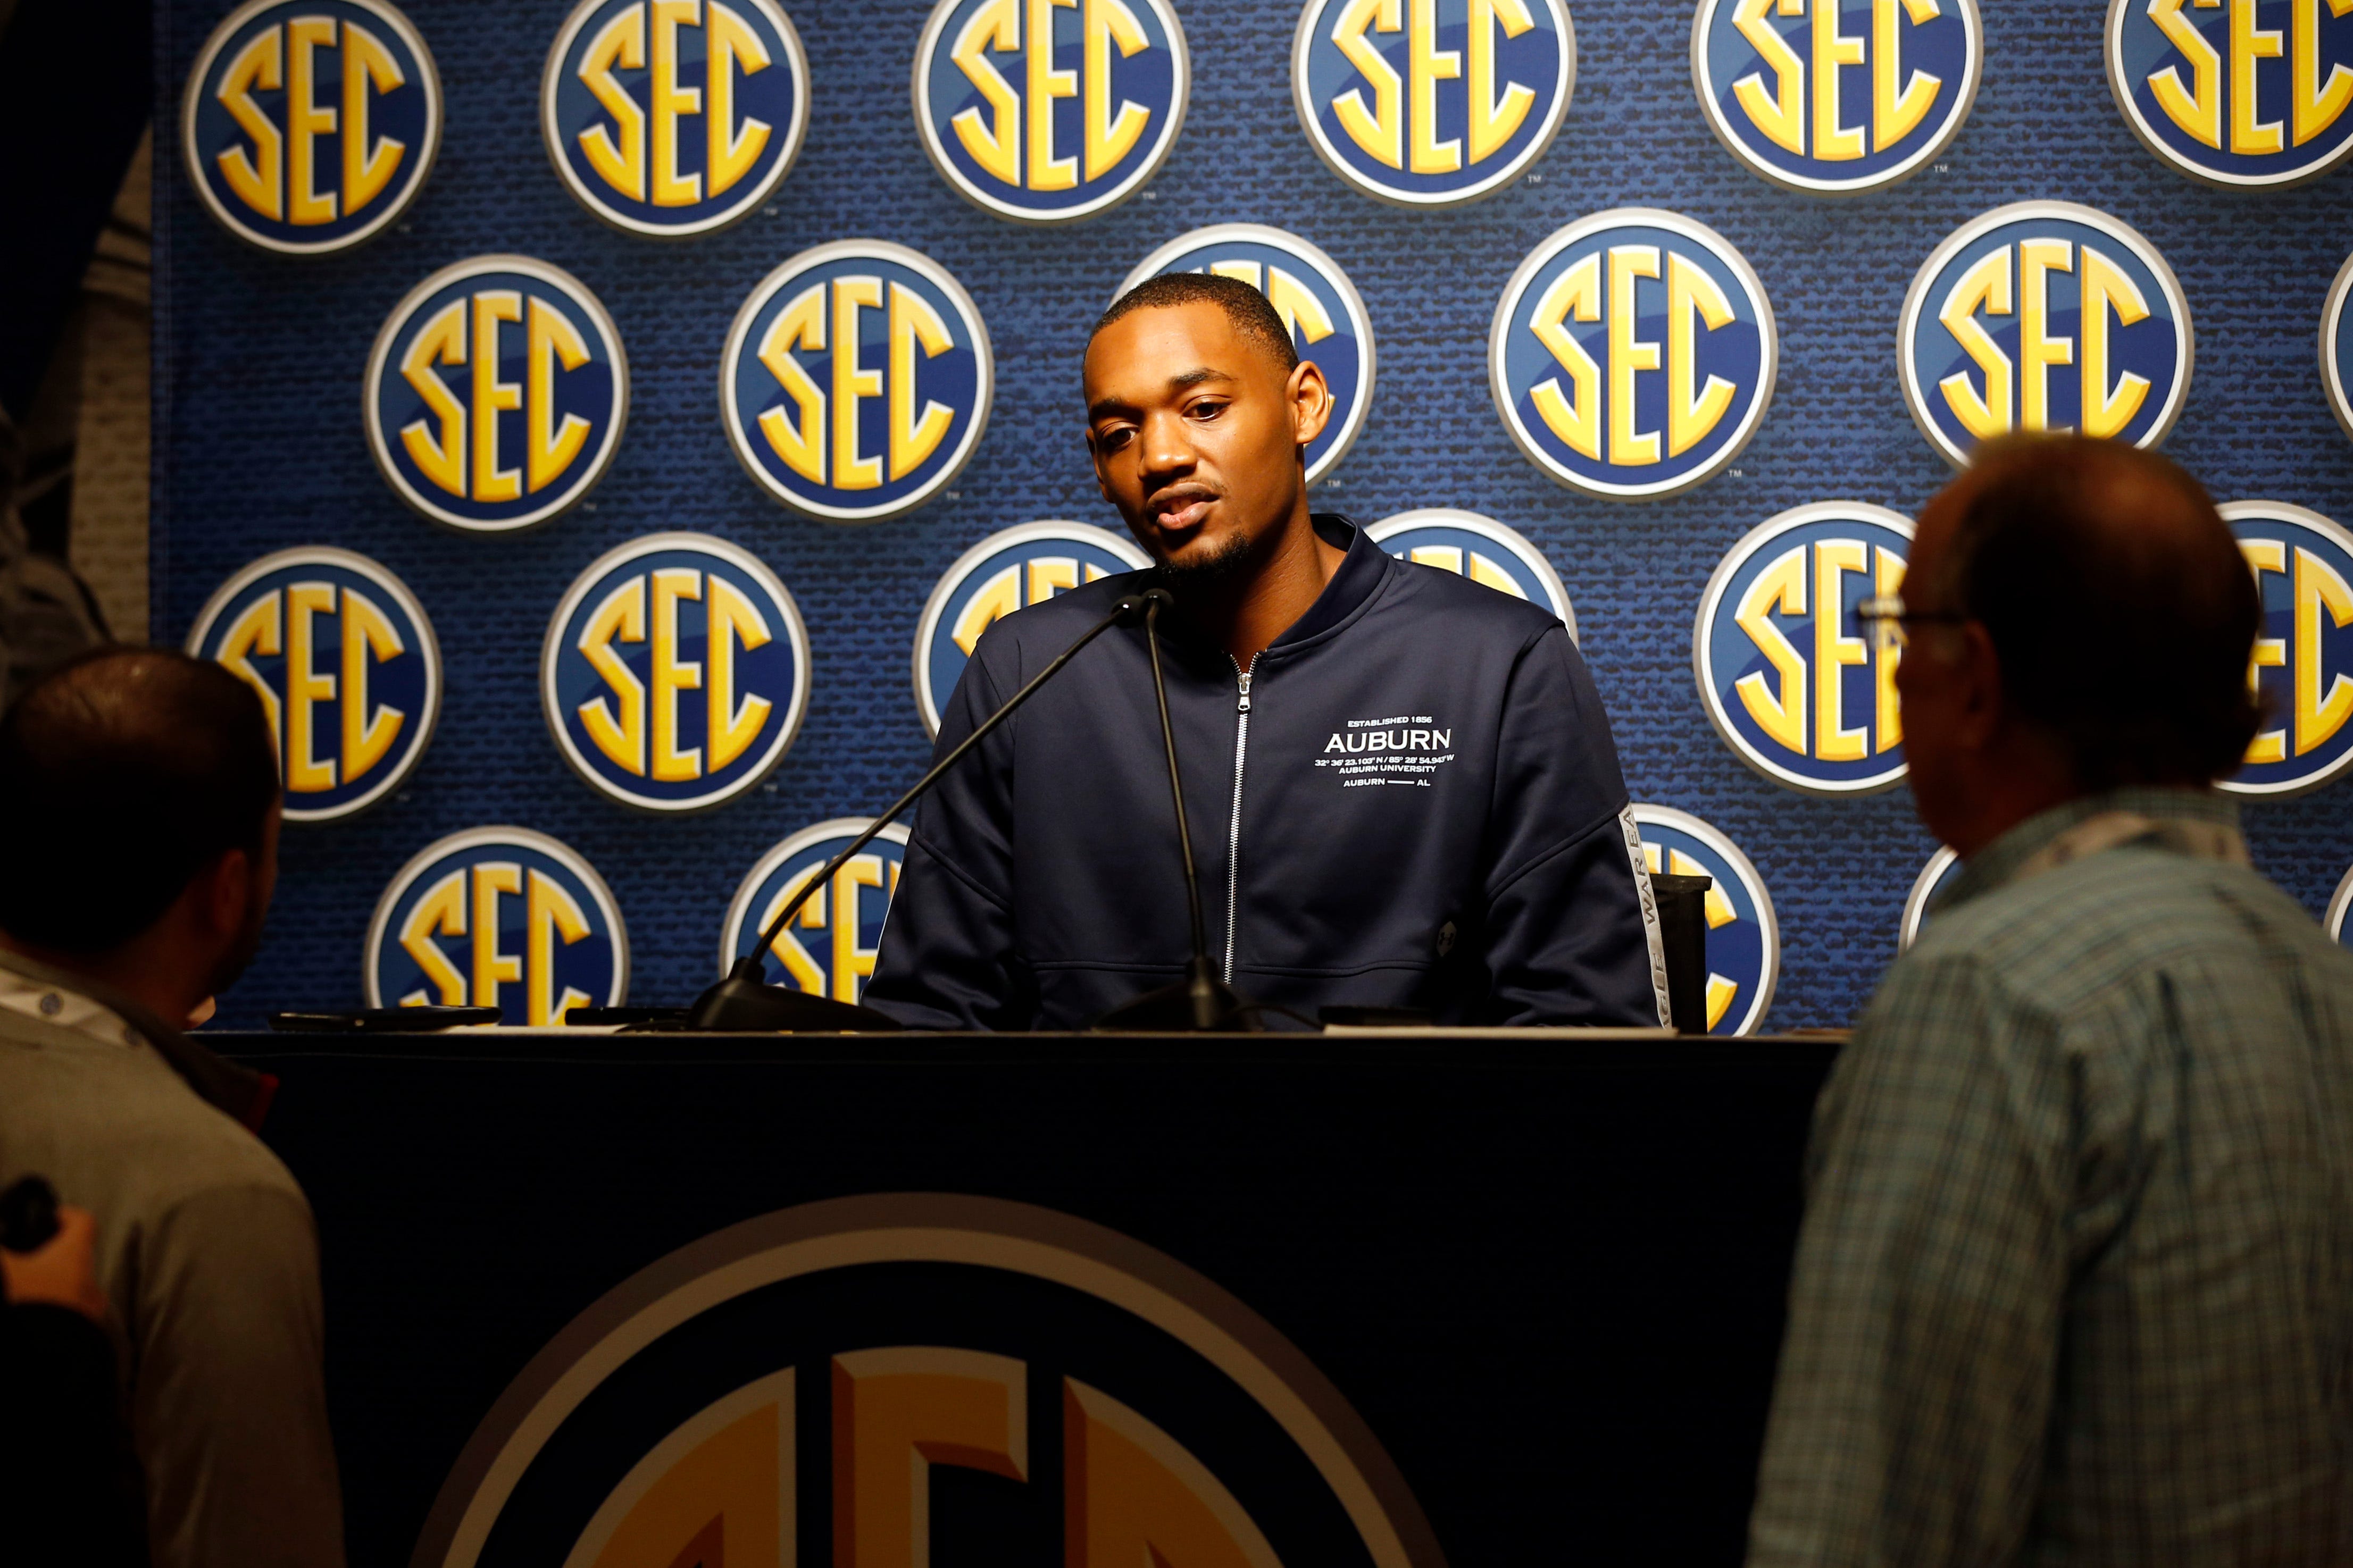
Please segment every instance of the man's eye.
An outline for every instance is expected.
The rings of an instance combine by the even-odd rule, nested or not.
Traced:
[[[1214,419],[1221,415],[1228,406],[1224,402],[1206,401],[1195,405],[1189,412],[1194,418],[1206,420]]]
[[[1132,430],[1124,427],[1116,427],[1099,434],[1097,437],[1098,448],[1105,452],[1114,452],[1124,447],[1133,435]]]

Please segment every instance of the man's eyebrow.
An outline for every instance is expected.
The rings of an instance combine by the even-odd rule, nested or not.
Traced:
[[[1182,372],[1169,377],[1166,384],[1169,390],[1180,392],[1208,383],[1232,383],[1240,379],[1229,373],[1204,366]],[[1091,420],[1119,413],[1134,411],[1136,405],[1123,398],[1109,396],[1098,400],[1090,405],[1088,416]]]

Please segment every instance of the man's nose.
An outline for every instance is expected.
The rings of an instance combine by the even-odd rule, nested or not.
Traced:
[[[1146,415],[1142,430],[1142,468],[1146,479],[1163,480],[1181,475],[1194,467],[1195,456],[1186,421],[1176,411],[1161,411]]]

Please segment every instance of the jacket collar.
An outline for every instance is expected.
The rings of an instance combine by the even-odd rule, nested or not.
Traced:
[[[183,1031],[164,1022],[144,1006],[106,985],[0,948],[0,967],[39,983],[70,991],[107,1007],[133,1027],[199,1098],[258,1133],[278,1086],[277,1078],[228,1061],[188,1037]]]
[[[1311,607],[1268,647],[1270,656],[1292,649],[1338,627],[1366,605],[1396,568],[1395,563],[1351,519],[1341,513],[1314,513],[1310,520],[1321,538],[1345,550],[1342,563]]]

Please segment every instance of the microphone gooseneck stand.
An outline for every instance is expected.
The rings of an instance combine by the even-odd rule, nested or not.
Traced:
[[[699,996],[687,1016],[689,1029],[714,1031],[896,1031],[903,1026],[880,1011],[763,981],[764,955],[803,906],[886,826],[1104,630],[1144,614],[1148,625],[1161,604],[1173,602],[1162,589],[1126,595],[952,750],[802,887],[768,924],[750,952],[735,961],[726,977]],[[1199,956],[1200,916],[1195,893],[1196,958]]]
[[[1092,1026],[1098,1029],[1136,1031],[1214,1031],[1256,1027],[1244,1020],[1257,1012],[1218,977],[1208,953],[1205,922],[1163,672],[1156,619],[1161,609],[1176,602],[1165,589],[1154,588],[1140,595],[1164,752],[1168,769],[1188,907],[1190,952],[1184,981],[1143,994],[1104,1014]]]

